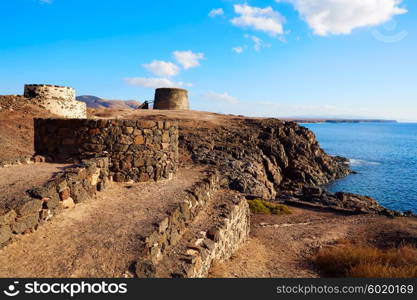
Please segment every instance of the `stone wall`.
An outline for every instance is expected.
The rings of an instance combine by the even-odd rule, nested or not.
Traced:
[[[213,225],[213,227],[206,232],[204,239],[195,239],[193,243],[188,248],[186,252],[182,254],[182,262],[184,266],[184,272],[179,274],[174,275],[178,277],[191,278],[203,278],[207,277],[213,262],[223,262],[229,259],[236,250],[248,239],[250,230],[250,213],[248,204],[245,198],[237,195],[235,201],[226,208],[227,211],[224,215],[221,224]]]
[[[59,213],[65,208],[70,208],[93,197],[99,191],[103,191],[110,181],[109,172],[109,163],[108,158],[98,158],[84,161],[81,164],[68,169],[60,173],[43,186],[27,191],[27,195],[17,203],[10,207],[0,215],[0,249],[12,241],[15,235],[33,232],[44,223]]]
[[[165,110],[189,110],[188,91],[184,89],[174,88],[160,88],[155,90],[155,94],[154,105],[154,109]]]
[[[229,199],[221,204],[222,209],[219,222],[210,224],[211,227],[204,232],[204,237],[198,236],[184,249],[184,253],[180,253],[176,265],[182,265],[182,273],[170,274],[174,277],[193,278],[206,277],[214,261],[221,262],[228,259],[249,237],[250,225],[250,213],[248,203],[242,195],[235,195],[233,199]],[[142,247],[143,255],[140,261],[136,261],[136,276],[143,278],[156,276],[159,263],[168,252],[179,243],[184,234],[192,223],[196,221],[200,213],[207,209],[209,201],[219,190],[221,183],[221,178],[218,172],[213,172],[204,180],[197,183],[189,190],[188,194],[182,202],[167,212],[167,216],[157,223],[154,231],[148,236],[144,238]]]
[[[67,118],[87,118],[87,107],[84,102],[76,101],[75,94],[75,89],[68,87],[49,85],[31,84],[29,85],[25,85],[24,90],[24,96],[32,100],[33,103],[44,108],[54,114]]]
[[[0,159],[0,168],[6,168],[11,166],[20,165],[25,165],[37,163],[45,162],[45,158],[42,156],[36,155],[34,156],[24,156],[12,159]]]
[[[187,197],[178,205],[167,212],[167,217],[162,220],[158,223],[154,232],[144,239],[143,247],[145,256],[150,262],[144,261],[145,265],[152,264],[157,264],[168,249],[177,244],[188,225],[192,223],[197,216],[204,208],[212,195],[219,189],[219,175],[216,173],[212,173],[206,180],[196,183],[190,190]],[[142,266],[143,261],[138,263],[138,276],[141,277],[145,274],[141,274]]]
[[[178,162],[178,123],[174,121],[117,120],[79,120],[73,119],[69,120],[57,119],[35,119],[35,152],[46,157],[48,161],[61,162],[78,161],[82,159],[106,156],[110,158],[110,175],[118,182],[124,182],[132,180],[136,182],[143,182],[153,180],[169,179],[176,173]]]

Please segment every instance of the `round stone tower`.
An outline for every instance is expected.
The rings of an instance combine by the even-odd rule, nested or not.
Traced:
[[[29,98],[35,104],[51,112],[52,113],[65,118],[87,118],[87,108],[86,103],[77,101],[75,95],[76,93],[74,88],[62,86],[43,84],[28,84],[24,86],[24,97]]]
[[[159,88],[155,90],[154,109],[163,110],[189,110],[188,91],[184,89],[176,88]]]
[[[70,101],[75,101],[75,89],[69,87],[53,85],[39,84],[27,84],[24,88],[24,96],[27,98],[39,98],[54,99],[58,99]]]

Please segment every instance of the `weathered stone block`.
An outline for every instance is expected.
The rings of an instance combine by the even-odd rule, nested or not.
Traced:
[[[43,199],[44,203],[44,206],[46,209],[53,210],[59,206],[60,202],[60,200],[56,197],[52,198],[45,198]]]
[[[170,137],[169,132],[165,131],[162,135],[162,142],[165,143],[170,143]]]
[[[25,198],[19,205],[16,209],[18,215],[21,216],[31,215],[32,214],[39,213],[42,208],[43,201],[38,199],[29,198]]]
[[[92,136],[100,134],[100,129],[98,128],[93,128],[88,130],[90,136],[91,134]]]
[[[145,173],[141,173],[143,174],[140,174],[139,178],[139,182],[146,182],[150,180],[150,178],[149,174]]]
[[[60,198],[62,201],[68,199],[70,196],[71,192],[69,188],[68,187],[60,191],[59,196],[60,194]]]
[[[132,127],[124,127],[123,129],[123,133],[127,135],[129,135],[133,133],[134,132],[134,128]]]
[[[90,198],[89,194],[85,188],[84,188],[82,183],[78,182],[73,182],[70,184],[71,190],[70,188],[71,192],[70,196],[74,201],[76,203],[81,203],[89,199]]]
[[[159,233],[163,233],[168,229],[169,223],[169,218],[167,217],[165,218],[160,222],[158,227]]]
[[[136,145],[141,145],[145,143],[145,138],[141,135],[139,135],[134,138],[134,142],[132,142]]]
[[[125,145],[129,145],[133,143],[133,141],[131,137],[126,135],[122,135],[120,138],[119,143]]]
[[[12,226],[12,231],[17,234],[19,234],[23,233],[28,230],[31,229],[35,228],[39,221],[39,213],[31,215],[30,215],[19,218],[16,221]]]
[[[1,245],[7,242],[11,239],[13,235],[11,230],[9,226],[0,226],[0,248],[1,246]]]
[[[73,208],[75,207],[75,203],[73,199],[72,198],[68,198],[68,199],[62,201],[62,206],[67,209]]]
[[[13,210],[10,211],[0,216],[0,226],[9,225],[14,223],[17,216],[16,212]]]
[[[137,121],[137,127],[142,128],[146,128],[146,129],[155,127],[157,125],[155,121],[141,120],[139,121]]]
[[[156,274],[156,268],[152,261],[146,260],[142,261],[138,261],[136,264],[135,272],[137,277],[140,278],[154,278]]]
[[[134,160],[134,166],[137,167],[141,167],[145,165],[145,162],[143,158],[138,158]]]

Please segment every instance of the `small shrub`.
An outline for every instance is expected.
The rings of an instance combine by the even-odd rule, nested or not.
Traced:
[[[280,204],[276,204],[260,199],[255,199],[253,200],[248,200],[249,205],[251,212],[259,214],[272,214],[276,215],[287,214],[291,214],[291,212],[288,207],[288,206]]]
[[[383,250],[373,247],[353,246],[355,245],[339,245],[334,247],[321,250],[316,258],[316,263],[321,270],[328,275],[339,277],[381,278],[404,278],[417,277],[417,248],[405,245],[398,248]]]
[[[417,277],[417,265],[404,265],[397,267],[391,265],[375,264],[360,264],[351,268],[347,273],[347,277],[356,278],[413,278]]]

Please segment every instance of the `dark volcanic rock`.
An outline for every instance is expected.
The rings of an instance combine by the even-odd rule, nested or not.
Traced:
[[[378,214],[384,215],[392,217],[399,216],[406,216],[407,214],[387,209],[380,205],[377,201],[370,197],[356,194],[340,192],[336,193],[332,193],[320,187],[314,186],[303,186],[302,188],[295,190],[291,190],[283,191],[278,198],[281,202],[305,205],[324,208],[330,208],[336,210],[355,213]]]
[[[244,120],[231,120],[229,125],[212,128],[202,128],[190,130],[182,127],[180,134],[180,144],[190,152],[194,161],[203,164],[215,166],[223,176],[223,185],[247,195],[261,197],[265,199],[273,199],[283,191],[297,190],[305,186],[315,186],[325,184],[336,179],[348,175],[350,171],[345,159],[339,157],[335,158],[328,155],[321,149],[313,133],[309,130],[292,122],[283,122],[276,119],[254,120],[250,119]]]

